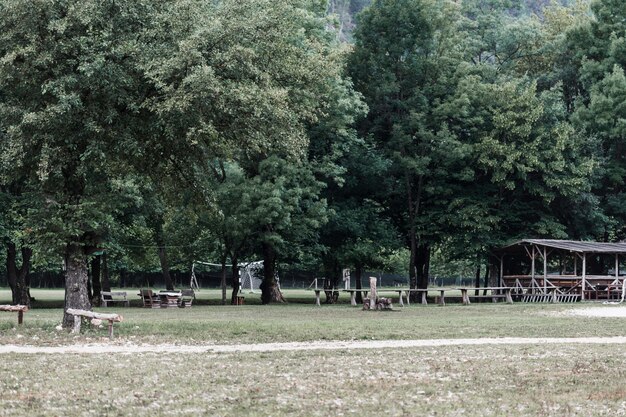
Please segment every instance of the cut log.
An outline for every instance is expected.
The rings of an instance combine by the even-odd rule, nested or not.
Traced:
[[[0,305],[0,311],[17,312],[24,312],[28,311],[28,307],[24,305]]]
[[[0,311],[13,312],[17,312],[18,314],[18,325],[22,325],[23,323],[23,314],[28,311],[28,306],[24,305],[0,305]]]
[[[80,316],[84,317],[100,319],[113,321],[115,322],[119,322],[123,321],[123,316],[118,314],[104,313],[99,313],[85,310],[75,309],[67,309],[67,313],[76,316]]]
[[[119,322],[123,321],[123,316],[119,315],[119,314],[101,313],[78,309],[70,309],[72,308],[66,310],[66,314],[74,316],[74,324],[73,328],[72,333],[80,333],[81,322],[83,317],[87,318],[92,319],[92,324],[100,320],[107,320],[108,322],[109,337],[112,338],[113,336],[113,322]]]

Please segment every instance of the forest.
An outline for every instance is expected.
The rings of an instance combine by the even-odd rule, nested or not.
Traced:
[[[29,276],[37,270],[64,274],[67,306],[89,309],[98,292],[127,273],[161,270],[167,287],[173,287],[170,271],[189,271],[193,260],[209,260],[221,265],[223,287],[230,286],[235,299],[240,262],[263,259],[263,303],[283,300],[276,278],[289,270],[308,271],[338,286],[344,267],[352,270],[359,286],[363,270],[386,270],[408,276],[411,288],[425,288],[431,275],[485,274],[490,250],[520,238],[541,238],[619,241],[626,237],[626,36],[626,11],[621,0],[570,1],[444,0],[253,0],[177,0],[121,2],[110,0],[0,0],[0,255],[7,260],[0,272],[13,291],[13,303],[29,304]]]

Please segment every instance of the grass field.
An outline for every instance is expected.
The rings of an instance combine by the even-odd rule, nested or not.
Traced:
[[[232,353],[34,354],[6,353],[0,355],[0,415],[23,416],[45,415],[58,416],[134,416],[155,415],[270,416],[410,415],[445,416],[626,416],[626,345],[580,344],[530,345],[449,346],[390,349],[283,351]],[[116,338],[109,342],[104,329],[88,329],[78,336],[55,330],[63,315],[60,308],[34,308],[25,315],[25,324],[17,329],[15,313],[0,313],[0,345],[16,344],[41,346],[98,343],[125,345],[159,344],[163,343],[189,345],[337,340],[440,339],[445,338],[626,336],[626,319],[573,316],[566,312],[586,305],[513,304],[433,305],[398,308],[390,312],[366,312],[346,304],[316,307],[311,293],[300,291],[286,292],[287,299],[300,301],[283,305],[259,306],[250,294],[244,306],[218,306],[218,291],[200,292],[201,301],[191,309],[108,308],[124,315],[124,322],[116,324]],[[63,291],[34,292],[37,302],[46,307],[60,305]],[[0,289],[0,304],[8,301],[8,292]]]

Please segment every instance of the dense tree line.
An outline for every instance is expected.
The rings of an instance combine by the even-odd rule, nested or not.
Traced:
[[[239,262],[257,256],[263,259],[263,303],[283,300],[276,281],[278,264],[324,272],[331,302],[343,268],[353,268],[359,286],[363,270],[402,263],[413,287],[426,287],[432,269],[459,262],[479,268],[485,265],[490,249],[519,237],[621,240],[626,233],[626,161],[624,156],[626,83],[625,10],[618,0],[519,3],[502,0],[441,0],[307,1],[170,0],[159,2],[4,0],[0,2],[0,233],[6,257],[6,271],[15,303],[29,303],[28,274],[30,267],[65,269],[66,306],[88,309],[108,283],[108,271],[162,269],[168,288],[169,268],[198,259],[216,259],[222,266],[223,302],[227,302],[226,286],[230,281],[236,298]]]

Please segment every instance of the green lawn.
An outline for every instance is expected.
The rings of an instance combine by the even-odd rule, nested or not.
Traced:
[[[489,345],[377,350],[347,350],[292,352],[173,354],[0,354],[0,415],[136,416],[153,415],[268,416],[388,415],[493,416],[626,416],[626,357],[623,345],[542,345],[496,346]],[[388,312],[365,311],[349,305],[346,295],[343,304],[315,306],[311,292],[286,291],[287,299],[300,301],[282,305],[258,306],[253,295],[247,295],[245,306],[219,306],[219,291],[200,291],[201,302],[189,309],[145,309],[140,307],[99,309],[123,314],[124,322],[117,324],[115,341],[108,341],[105,329],[87,329],[79,336],[56,330],[62,315],[61,308],[35,308],[26,313],[24,326],[17,327],[14,313],[0,313],[0,344],[57,345],[82,343],[157,344],[243,343],[330,340],[468,338],[513,336],[542,337],[624,336],[626,328],[626,318],[588,318],[565,314],[566,309],[587,308],[590,304],[519,304],[413,305]],[[32,291],[39,304],[50,305],[61,302],[63,291]],[[0,304],[6,301],[7,291],[0,291]]]

